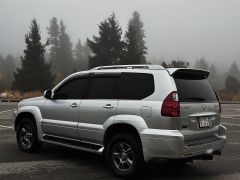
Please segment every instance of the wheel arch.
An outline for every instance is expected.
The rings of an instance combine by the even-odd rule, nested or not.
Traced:
[[[113,124],[107,128],[104,134],[104,137],[103,142],[104,146],[106,146],[110,140],[111,138],[112,137],[117,134],[122,133],[130,133],[134,135],[138,140],[142,148],[142,144],[140,135],[138,131],[133,125],[125,123],[116,123],[114,124]]]
[[[16,117],[14,124],[14,129],[17,130],[17,128],[23,118],[30,118],[36,125],[36,120],[34,115],[32,113],[28,112],[23,112],[19,113]]]
[[[17,130],[17,127],[21,121],[24,117],[29,117],[33,120],[37,127],[38,134],[38,138],[40,142],[41,140],[41,138],[43,134],[42,127],[42,116],[39,108],[35,106],[26,106],[22,107],[17,110],[17,114],[15,119],[14,120],[14,129]]]

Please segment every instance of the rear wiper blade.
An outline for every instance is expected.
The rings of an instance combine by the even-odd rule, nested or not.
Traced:
[[[200,101],[205,101],[205,98],[195,97],[190,97],[185,99],[188,99]]]

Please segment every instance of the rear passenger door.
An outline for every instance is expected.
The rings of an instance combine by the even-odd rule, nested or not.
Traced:
[[[115,118],[112,116],[116,115],[117,99],[113,99],[113,90],[120,74],[94,74],[91,79],[89,87],[88,92],[84,100],[82,100],[79,111],[79,123],[78,128],[79,138],[84,141],[88,141],[98,143],[100,143],[103,129],[103,124],[110,118]]]

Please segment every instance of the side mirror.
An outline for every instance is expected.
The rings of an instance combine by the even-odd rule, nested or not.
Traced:
[[[49,90],[45,90],[44,93],[44,98],[48,99],[52,99],[52,90],[48,89]]]

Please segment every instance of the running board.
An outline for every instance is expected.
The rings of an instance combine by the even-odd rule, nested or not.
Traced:
[[[81,141],[77,140],[69,139],[56,136],[45,135],[44,137],[43,135],[42,141],[45,142],[49,143],[63,146],[75,149],[81,150],[98,154],[102,154],[104,147],[102,145],[91,143]]]

